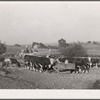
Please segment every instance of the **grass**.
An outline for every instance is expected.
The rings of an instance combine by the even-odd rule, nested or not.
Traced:
[[[87,51],[88,55],[95,55],[93,56],[99,55],[100,57],[100,45],[96,44],[82,44],[83,46]],[[7,54],[16,54],[17,52],[21,52],[20,51],[25,49],[25,47],[24,46],[20,47],[8,45],[7,48]],[[39,55],[45,55],[49,54],[49,50],[47,49],[39,49],[38,52],[39,50]],[[56,49],[52,49],[51,54],[58,54],[58,51]]]
[[[43,73],[31,71],[27,69],[23,68],[8,68],[12,73],[5,76],[0,75],[0,89],[100,89],[100,85],[99,87],[100,81],[100,68],[94,68],[90,69],[90,72],[89,73],[79,74],[73,74],[75,73],[70,74],[66,72],[67,73],[53,73],[55,72],[51,73],[45,72]],[[14,70],[14,71],[11,70],[15,69]]]
[[[25,47],[19,47],[11,45],[7,45],[7,54],[16,54],[17,52],[21,52],[20,51],[25,49]]]
[[[25,49],[24,45],[23,47],[20,47],[8,45],[7,48],[7,54],[16,54],[17,52],[21,52],[21,50],[25,50]],[[35,53],[35,55],[48,55],[49,54],[49,50],[47,49],[38,49],[38,52],[40,53]],[[58,51],[56,49],[52,49],[51,54],[58,54]]]
[[[86,48],[88,55],[95,55],[93,56],[98,55],[100,56],[100,45],[96,44],[83,44],[83,47]]]
[[[89,73],[81,74],[77,74],[71,73],[73,74],[65,73],[49,73],[51,74],[44,72],[45,73],[34,72],[24,68],[19,68],[21,69],[16,70],[8,76],[6,77],[0,76],[0,88],[3,89],[33,89],[31,88],[36,89],[36,88],[39,89],[100,89],[100,84],[99,86],[100,80],[100,68],[96,68],[90,69],[90,71]],[[83,44],[83,45],[87,50],[89,55],[100,55],[100,45],[88,44]],[[19,50],[19,53],[22,49],[26,49],[24,47],[8,46],[7,47],[7,53],[14,54],[16,54]],[[47,49],[39,49],[39,53],[42,55],[45,54],[45,55],[49,53]],[[58,53],[57,50],[51,50],[52,54],[54,54]],[[12,78],[9,77],[14,77],[14,79]]]

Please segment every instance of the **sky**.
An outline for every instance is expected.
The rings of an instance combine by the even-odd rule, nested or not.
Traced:
[[[81,2],[75,1],[76,2],[72,1],[71,2],[67,1],[42,1],[26,1],[28,2],[23,1],[19,1],[13,2],[15,1],[2,2],[1,0],[0,5],[0,39],[1,41],[6,43],[7,44],[17,44],[15,43],[22,44],[30,44],[33,42],[52,43],[57,43],[59,39],[63,38],[64,40],[65,38],[66,42],[75,42],[80,41],[84,42],[89,41],[100,41],[100,4],[99,0],[98,2],[90,1],[92,2],[80,1]]]

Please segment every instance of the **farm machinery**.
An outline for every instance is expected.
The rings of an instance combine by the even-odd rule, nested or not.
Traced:
[[[61,63],[57,64],[57,65],[53,67],[55,71],[59,73],[60,72],[62,72],[69,71],[71,74],[74,70],[75,72],[75,64],[70,63],[66,64],[64,63]]]

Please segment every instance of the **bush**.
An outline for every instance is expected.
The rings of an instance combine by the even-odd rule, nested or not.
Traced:
[[[22,46],[18,44],[14,44],[16,45],[15,46],[20,47]]]
[[[0,55],[6,52],[6,48],[5,44],[1,43],[0,44]]]
[[[93,43],[90,41],[86,42],[89,43]]]
[[[84,49],[82,45],[77,43],[72,43],[74,44],[70,44],[68,47],[64,48],[61,48],[60,51],[61,55],[63,55],[69,57],[83,57],[87,56],[87,52],[85,48]]]
[[[94,41],[93,40],[93,44],[98,44],[98,42]]]
[[[58,39],[59,48],[62,48],[68,46],[67,42],[66,44],[66,39],[65,41],[62,37],[59,41]]]
[[[93,85],[92,89],[100,89],[100,80],[96,80],[96,81]]]

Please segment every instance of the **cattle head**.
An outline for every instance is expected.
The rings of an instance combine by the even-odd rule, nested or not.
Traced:
[[[61,63],[59,60],[59,58],[57,58],[56,61],[56,63]]]
[[[50,60],[49,68],[51,68],[56,65],[57,62],[55,58],[49,58]]]
[[[46,58],[50,58],[50,55],[47,55]]]

